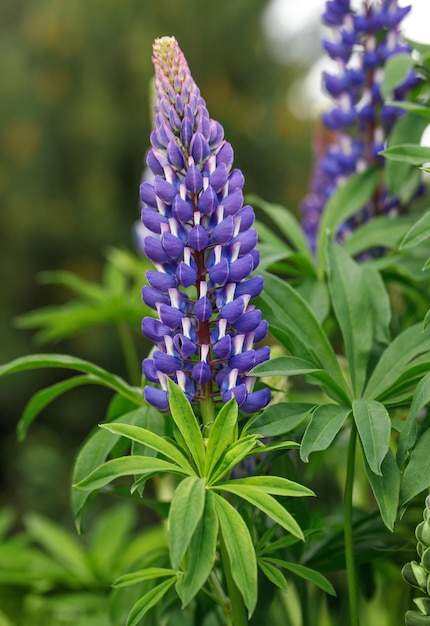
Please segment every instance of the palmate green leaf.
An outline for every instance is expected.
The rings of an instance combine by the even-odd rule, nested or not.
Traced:
[[[293,356],[307,360],[315,367],[325,370],[338,386],[344,389],[347,396],[348,390],[332,347],[325,333],[305,299],[292,287],[287,283],[272,275],[264,272],[264,287],[263,296],[258,298],[258,305],[263,311],[263,316],[268,322],[273,332],[279,329],[283,334],[283,338],[287,340],[287,348]]]
[[[302,439],[300,451],[300,456],[303,461],[308,462],[310,453],[315,451],[324,450],[328,448],[341,428],[351,411],[351,407],[345,407],[333,404],[325,404],[317,407],[313,413]]]
[[[384,65],[384,74],[381,89],[381,95],[384,100],[392,93],[394,89],[404,82],[409,72],[415,64],[415,61],[410,53],[402,53],[391,56]]]
[[[277,500],[267,493],[265,489],[249,484],[236,484],[236,481],[214,485],[211,489],[227,491],[247,501],[251,504],[265,513],[269,517],[283,528],[295,536],[304,540],[303,532],[294,518]]]
[[[332,379],[325,369],[320,369],[304,359],[290,356],[284,356],[275,358],[260,364],[251,370],[250,374],[254,376],[264,377],[277,376],[289,376],[298,375],[311,376],[321,382],[325,389],[331,391],[331,395],[336,398],[339,398],[341,402],[349,403],[349,397],[343,387],[338,385],[336,381]]]
[[[270,405],[265,409],[246,427],[246,431],[251,434],[258,434],[263,437],[270,437],[284,434],[292,431],[305,420],[315,405],[308,403],[285,402]]]
[[[28,428],[44,408],[62,394],[76,387],[86,384],[99,384],[99,380],[91,375],[77,376],[61,381],[34,394],[26,406],[23,414],[17,425],[18,440],[23,441],[27,433]]]
[[[203,514],[205,506],[206,479],[195,476],[189,476],[180,482],[174,493],[169,512],[169,547],[171,564],[174,569],[178,569],[181,561],[187,550],[195,530]]]
[[[256,606],[258,589],[257,588],[257,561],[254,546],[247,525],[236,509],[222,497],[214,493],[215,507],[223,539],[230,563],[231,572],[233,579],[239,590],[250,615],[252,614]]]
[[[140,388],[132,387],[121,378],[92,363],[69,355],[55,354],[37,354],[19,358],[0,366],[0,376],[5,376],[10,374],[33,369],[58,367],[59,368],[73,369],[83,373],[92,375],[94,381],[113,390],[138,406],[142,406],[145,402]]]
[[[126,626],[138,626],[141,622],[142,619],[150,609],[154,607],[164,596],[171,587],[172,587],[176,580],[176,576],[164,581],[156,586],[139,599],[137,603],[132,608],[127,620]]]
[[[81,447],[77,455],[73,471],[72,482],[74,485],[87,476],[105,461],[107,457],[119,439],[119,435],[116,435],[104,429],[97,428],[87,439]],[[163,419],[161,415],[155,408],[148,406],[144,406],[134,410],[121,413],[124,407],[119,411],[120,415],[111,421],[116,422],[147,425],[148,421],[153,422],[152,416],[155,415]],[[72,487],[71,497],[73,514],[78,532],[81,532],[82,515],[83,509],[91,493],[83,490]],[[119,401],[124,399],[117,396],[112,404],[116,405]]]
[[[92,491],[103,487],[118,478],[129,475],[148,475],[158,473],[170,473],[182,475],[188,475],[185,471],[177,465],[158,458],[151,457],[131,456],[118,458],[108,461],[95,469],[89,475],[74,486],[81,489]]]
[[[363,172],[350,177],[347,182],[343,185],[331,196],[326,205],[322,214],[317,245],[317,252],[318,266],[321,273],[325,266],[325,258],[327,241],[327,237],[331,235],[335,236],[338,226],[345,221],[363,207],[371,197],[380,179],[380,172],[375,168],[369,168]]]
[[[163,577],[169,577],[176,576],[177,572],[173,569],[158,567],[150,567],[126,574],[125,574],[116,579],[112,585],[115,588],[124,587],[140,583],[145,581]]]
[[[396,458],[399,468],[402,468],[407,458],[410,449],[412,449],[415,443],[418,432],[417,418],[419,413],[426,405],[430,403],[430,374],[426,374],[418,384],[415,391],[409,413],[403,425],[398,442]]]
[[[308,488],[300,484],[285,478],[276,476],[267,476],[251,476],[230,481],[226,481],[222,483],[218,483],[215,488],[219,489],[231,486],[248,486],[255,487],[264,492],[273,495],[288,497],[292,497],[315,496],[314,492]]]
[[[203,437],[199,425],[188,400],[178,385],[177,385],[169,378],[167,378],[169,397],[169,404],[172,417],[190,453],[191,458],[193,459],[200,474],[203,475],[205,451]]]
[[[427,210],[410,228],[405,235],[402,240],[400,244],[400,248],[403,249],[413,247],[417,245],[430,238],[430,210]]]
[[[178,580],[176,588],[184,606],[186,606],[194,597],[205,583],[213,568],[216,554],[216,549],[219,525],[218,518],[216,514],[214,493],[206,489],[205,496],[205,505],[203,514],[191,539],[189,546],[189,556],[186,570],[183,577]]]
[[[168,440],[142,427],[117,422],[113,423],[101,424],[101,427],[115,434],[128,438],[145,446],[149,447],[165,456],[171,461],[177,464],[187,473],[192,474],[193,469],[181,450]]]
[[[384,394],[385,391],[393,386],[401,375],[406,367],[413,365],[413,360],[419,356],[430,352],[430,331],[428,329],[423,332],[422,324],[418,323],[408,328],[397,336],[386,349],[380,358],[368,382],[363,394],[363,398],[368,399],[377,399]]]
[[[377,216],[366,222],[353,231],[349,238],[343,244],[344,249],[353,257],[373,247],[382,247],[390,249],[395,249],[414,219],[409,215],[407,216],[396,216],[395,218],[387,216]]]
[[[288,584],[283,574],[278,568],[265,558],[259,557],[257,561],[258,566],[266,577],[275,585],[286,593],[288,590]]]
[[[329,288],[335,314],[339,324],[343,339],[353,389],[356,397],[359,397],[365,384],[367,364],[372,343],[372,320],[368,314],[370,307],[370,300],[368,291],[361,267],[355,262],[351,258],[342,247],[330,240],[328,244],[327,259],[329,278]]]
[[[430,445],[430,430],[426,430],[419,439],[417,443],[410,454],[409,461],[403,474],[400,491],[400,505],[404,506],[414,497],[430,487],[430,457],[429,453]]]
[[[233,397],[230,401],[223,405],[217,415],[211,428],[207,442],[204,472],[205,476],[210,477],[212,471],[229,445],[234,441],[237,428],[238,410],[237,403]]]
[[[90,584],[95,582],[95,577],[85,552],[83,548],[76,539],[59,525],[44,517],[35,513],[30,513],[25,518],[25,525],[28,532],[33,539],[38,543],[62,566],[69,572],[71,572],[82,584]]]
[[[367,462],[366,458],[364,459],[367,478],[371,487],[376,500],[383,520],[388,529],[392,531],[396,520],[399,502],[400,478],[400,472],[390,448],[381,465],[381,474],[379,475],[372,471]]]
[[[391,426],[391,422],[390,417],[384,405],[374,400],[354,400],[352,404],[353,415],[360,439],[365,457],[371,470],[377,475],[381,475],[381,465],[388,452],[390,442]]]
[[[406,144],[396,145],[385,149],[380,152],[385,158],[408,163],[412,165],[420,165],[430,161],[430,148],[423,146],[410,143],[404,143]]]
[[[297,576],[309,581],[330,595],[336,596],[336,592],[330,582],[319,572],[306,566],[300,564],[288,562],[283,560],[270,557],[266,557],[268,561],[291,572]]]

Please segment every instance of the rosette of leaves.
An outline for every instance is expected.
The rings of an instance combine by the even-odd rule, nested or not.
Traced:
[[[405,619],[406,626],[430,625],[430,495],[426,497],[424,513],[423,515],[424,519],[416,528],[417,552],[421,562],[414,560],[405,565],[402,570],[402,575],[405,581],[425,594],[423,597],[414,598],[414,602],[419,610],[414,612],[410,610],[406,612]]]

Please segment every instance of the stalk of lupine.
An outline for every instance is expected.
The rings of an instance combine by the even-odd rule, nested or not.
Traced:
[[[143,251],[156,268],[146,273],[148,284],[142,291],[143,301],[158,312],[158,319],[147,317],[142,320],[142,331],[156,345],[152,357],[144,360],[143,371],[148,381],[157,385],[144,387],[145,399],[160,410],[168,410],[166,376],[177,382],[193,404],[200,404],[204,421],[209,418],[215,401],[228,401],[233,394],[243,412],[252,413],[264,407],[270,401],[270,391],[265,388],[253,392],[255,379],[247,374],[253,367],[269,358],[269,347],[254,348],[266,335],[268,326],[261,313],[250,301],[262,291],[262,276],[248,277],[259,263],[256,230],[252,228],[254,213],[251,206],[243,204],[244,177],[239,169],[232,169],[233,153],[231,145],[225,141],[222,125],[210,118],[204,101],[175,38],[164,37],[155,41],[153,49],[156,94],[155,111],[155,128],[151,135],[152,149],[148,152],[147,164],[154,176],[153,182],[143,182],[139,191],[142,204],[141,219],[149,234],[144,238]]]
[[[321,214],[328,199],[347,178],[372,166],[383,167],[384,159],[378,153],[383,148],[395,122],[403,113],[401,109],[386,105],[381,94],[381,86],[384,74],[384,66],[389,58],[400,53],[408,53],[411,49],[401,40],[400,23],[411,7],[399,7],[397,0],[329,0],[322,18],[324,23],[332,29],[332,39],[323,41],[324,50],[337,65],[336,73],[323,73],[324,87],[334,101],[333,109],[322,114],[321,121],[330,134],[327,143],[318,150],[309,192],[302,203],[302,220],[311,248],[315,249]],[[380,186],[366,206],[341,226],[337,237],[341,242],[360,224],[379,214],[397,215],[401,209],[399,197],[389,197],[385,188]],[[402,100],[419,81],[415,71],[410,71],[405,80],[395,88],[389,100]]]
[[[430,496],[426,496],[425,507],[423,516],[424,520],[417,527],[415,532],[417,540],[417,552],[421,562],[413,561],[405,565],[402,570],[402,575],[405,581],[411,585],[420,589],[426,596],[413,599],[419,610],[420,611],[407,611],[405,617],[405,622],[406,626],[417,626],[420,624],[430,626]]]

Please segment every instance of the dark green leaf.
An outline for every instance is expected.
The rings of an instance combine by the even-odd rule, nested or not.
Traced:
[[[413,217],[409,216],[396,216],[395,218],[386,216],[381,216],[375,217],[361,225],[353,231],[351,235],[343,244],[344,249],[353,257],[361,253],[374,247],[382,247],[390,249],[396,248],[399,242],[412,222]]]
[[[116,588],[128,586],[140,583],[144,581],[151,580],[162,577],[169,577],[176,576],[176,571],[172,569],[157,567],[149,567],[137,571],[125,574],[116,579],[112,586]]]
[[[371,470],[377,475],[381,475],[381,465],[388,452],[390,440],[391,428],[391,424],[390,417],[384,405],[374,400],[354,400],[352,404],[353,414],[364,453],[366,459]]]
[[[242,486],[240,485],[255,487],[262,491],[269,494],[287,497],[314,496],[314,492],[308,488],[295,482],[285,478],[276,476],[251,476],[216,484],[216,489],[222,489],[225,487],[229,487]]]
[[[430,402],[430,374],[426,374],[418,384],[415,391],[409,413],[403,424],[398,443],[396,459],[399,467],[402,468],[407,458],[410,449],[412,449],[415,443],[418,431],[417,422],[418,413]]]
[[[420,438],[409,456],[409,461],[403,474],[400,492],[400,503],[402,506],[408,503],[414,497],[430,487],[430,457],[429,453],[430,445],[430,430],[426,430]]]
[[[330,595],[336,596],[336,592],[330,582],[321,574],[315,570],[297,563],[293,563],[278,559],[267,557],[267,560],[283,568],[304,579],[309,581]]]
[[[397,515],[399,500],[400,478],[400,472],[398,468],[392,452],[388,450],[387,454],[382,463],[381,468],[381,474],[379,475],[372,471],[365,458],[365,466],[367,477],[379,507],[382,519],[389,530],[393,530]]]
[[[164,581],[145,594],[132,608],[127,620],[126,626],[138,626],[141,620],[148,611],[159,602],[176,581],[176,576]]]
[[[313,414],[304,434],[301,444],[300,456],[303,461],[308,462],[309,454],[315,451],[327,449],[339,431],[351,411],[351,407],[345,407],[333,404],[326,404],[317,407]]]
[[[270,437],[284,434],[292,431],[305,420],[315,405],[307,403],[285,402],[286,403],[271,404],[255,418],[247,429],[247,432],[257,434],[264,437]]]
[[[169,546],[171,563],[173,568],[177,570],[183,557],[189,546],[191,539],[202,516],[205,506],[205,500],[206,482],[204,478],[199,478],[195,476],[189,476],[179,483],[174,493],[169,512]]]

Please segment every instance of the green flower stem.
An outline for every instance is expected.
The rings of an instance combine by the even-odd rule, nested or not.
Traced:
[[[205,428],[205,436],[208,436],[208,432],[215,418],[215,408],[213,400],[210,393],[210,383],[206,383],[203,387],[202,392],[203,397],[200,401],[200,406],[202,418],[203,425]]]
[[[238,589],[232,575],[229,558],[223,538],[220,532],[220,538],[221,556],[225,574],[230,601],[231,615],[232,619],[231,626],[248,626],[248,621],[246,611],[241,593]]]
[[[354,557],[353,538],[353,522],[352,518],[353,510],[353,493],[355,466],[355,456],[357,436],[357,430],[354,422],[352,422],[348,449],[347,464],[347,468],[344,497],[344,510],[345,514],[344,525],[345,551],[346,565],[348,585],[350,621],[350,626],[359,626],[358,598]]]
[[[210,584],[213,590],[213,594],[211,593],[210,595],[218,604],[221,607],[225,617],[227,626],[232,626],[232,621],[230,599],[226,596],[215,571],[212,571],[209,578]]]
[[[125,361],[129,378],[131,385],[140,386],[142,377],[141,368],[141,363],[128,325],[124,322],[119,322],[116,324],[118,332]]]

